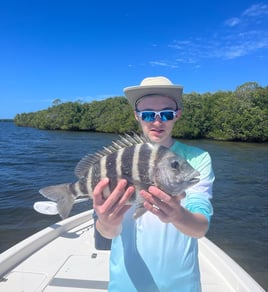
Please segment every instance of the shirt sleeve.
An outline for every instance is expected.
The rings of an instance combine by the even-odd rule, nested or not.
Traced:
[[[213,208],[211,203],[209,199],[205,199],[204,197],[196,195],[197,194],[189,194],[191,195],[187,195],[185,207],[188,210],[193,213],[199,213],[205,216],[209,224],[210,224],[211,218],[213,214]]]
[[[200,213],[204,215],[207,219],[209,223],[213,214],[213,208],[210,199],[212,199],[212,188],[215,177],[212,167],[211,158],[208,152],[204,152],[194,156],[188,161],[194,168],[200,172],[200,180],[197,184],[190,188],[186,191],[185,208],[194,213]]]

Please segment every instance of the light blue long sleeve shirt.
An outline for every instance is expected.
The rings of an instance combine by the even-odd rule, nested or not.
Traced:
[[[198,240],[184,234],[177,229],[170,223],[167,224],[160,221],[158,217],[148,212],[136,220],[131,219],[135,207],[131,207],[124,218],[122,234],[113,239],[112,244],[110,260],[110,276],[109,291],[115,292],[132,291],[146,292],[161,291],[173,292],[171,291],[194,292],[201,291],[200,276],[198,260]],[[187,145],[176,141],[170,149],[185,158],[194,168],[200,172],[200,182],[186,191],[186,196],[182,201],[182,205],[191,212],[204,214],[209,223],[213,212],[212,206],[210,200],[212,197],[212,186],[214,179],[214,174],[212,168],[210,155],[206,152],[198,148]]]

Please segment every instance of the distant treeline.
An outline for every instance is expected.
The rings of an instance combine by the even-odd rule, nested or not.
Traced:
[[[184,138],[199,139],[204,138],[220,140],[264,142],[268,140],[268,87],[261,87],[255,82],[248,82],[238,87],[235,91],[220,91],[213,93],[209,93],[199,94],[195,92],[183,95],[183,103],[184,105],[182,117],[176,124],[174,128],[173,134],[175,138]],[[122,133],[140,130],[133,115],[133,111],[126,98],[122,97],[112,97],[102,101],[94,101],[90,103],[83,103],[79,101],[63,103],[58,99],[54,101],[52,106],[45,110],[29,113],[17,114],[14,121],[19,126],[35,127],[40,129],[53,130],[74,130],[91,131],[111,133]]]
[[[0,119],[0,122],[13,122],[15,120],[11,119]]]

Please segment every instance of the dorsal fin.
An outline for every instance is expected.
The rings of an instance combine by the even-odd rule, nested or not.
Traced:
[[[84,178],[85,177],[87,173],[89,168],[103,157],[115,152],[116,152],[121,149],[135,145],[146,143],[150,143],[149,139],[142,135],[140,135],[136,133],[132,133],[132,135],[126,134],[122,136],[120,135],[118,140],[112,142],[112,145],[105,147],[104,146],[102,150],[96,152],[95,154],[89,154],[82,158],[78,163],[75,169],[75,175],[80,179]]]

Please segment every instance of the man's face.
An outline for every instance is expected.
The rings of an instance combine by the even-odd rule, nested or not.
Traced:
[[[172,139],[171,135],[173,127],[175,123],[179,118],[181,114],[180,109],[172,120],[164,121],[163,122],[159,116],[156,117],[155,121],[149,122],[144,121],[138,116],[135,111],[135,118],[139,121],[143,131],[144,135],[148,137],[151,141],[162,145],[168,147],[170,147],[172,143]],[[136,106],[138,111],[152,111],[171,110],[175,111],[177,106],[174,100],[170,98],[164,96],[156,95],[149,95],[151,96],[146,96],[141,99]]]

